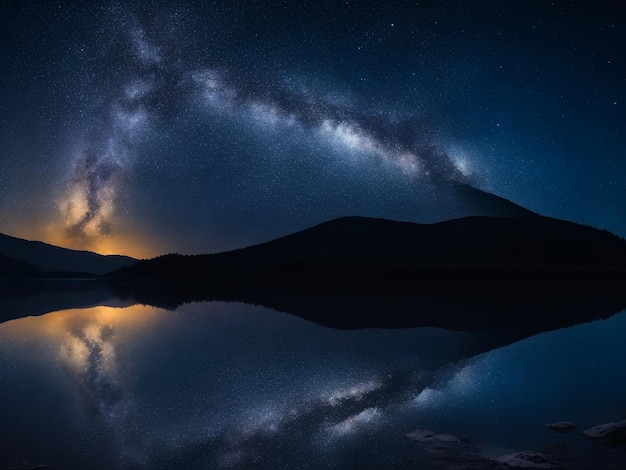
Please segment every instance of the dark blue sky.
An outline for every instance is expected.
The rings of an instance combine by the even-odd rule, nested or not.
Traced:
[[[585,1],[358,1],[296,2],[288,1],[194,2],[21,2],[8,0],[0,6],[0,232],[69,246],[144,256],[170,251],[191,252],[222,250],[264,240],[341,215],[357,214],[426,222],[470,214],[451,184],[468,184],[497,194],[543,214],[585,223],[626,235],[626,65],[622,46],[626,43],[626,7],[619,2]]]

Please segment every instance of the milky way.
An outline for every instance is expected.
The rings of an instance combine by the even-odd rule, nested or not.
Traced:
[[[131,184],[129,171],[145,157],[137,148],[140,140],[160,139],[158,133],[173,125],[188,112],[187,106],[203,108],[214,117],[230,119],[239,127],[260,126],[262,130],[278,130],[297,145],[319,145],[327,147],[336,159],[352,158],[358,165],[369,166],[383,165],[390,171],[398,171],[415,183],[448,181],[469,182],[458,166],[441,150],[436,148],[431,132],[419,118],[408,116],[397,117],[379,110],[368,112],[358,103],[327,99],[302,87],[298,89],[274,76],[249,76],[238,70],[221,67],[192,69],[184,64],[184,51],[163,52],[161,47],[147,35],[131,12],[123,11],[128,16],[121,24],[120,33],[105,48],[123,52],[119,61],[111,64],[112,69],[122,71],[119,82],[105,98],[105,105],[96,111],[103,114],[90,117],[100,126],[88,129],[84,137],[85,145],[75,152],[59,205],[67,237],[72,242],[89,246],[96,243],[99,238],[115,233],[117,221],[123,217],[118,203],[125,186]]]
[[[465,181],[465,176],[444,152],[436,150],[428,132],[418,120],[409,118],[394,120],[379,113],[373,116],[361,113],[349,107],[331,103],[306,91],[298,93],[284,88],[274,88],[261,82],[247,85],[244,93],[221,78],[220,73],[211,69],[192,73],[192,78],[199,86],[206,104],[223,112],[235,112],[249,119],[257,120],[266,125],[288,128],[295,126],[328,143],[340,146],[339,150],[352,152],[364,159],[373,157],[397,167],[411,177]]]
[[[182,2],[139,5],[128,2],[100,2],[87,7],[68,4],[36,7],[7,2],[5,11],[0,94],[0,231],[103,252],[120,251],[141,256],[171,251],[192,252],[223,250],[255,243],[343,215],[360,215],[426,222],[486,212],[459,188],[469,185],[499,194],[538,212],[621,231],[626,230],[624,171],[624,62],[619,60],[624,18],[623,8],[533,4],[532,8],[494,4],[481,10],[440,2],[372,2],[365,8],[353,3],[319,2],[299,5],[279,1],[208,5]]]
[[[156,83],[159,77],[159,67],[162,61],[159,49],[147,41],[141,28],[134,28],[119,37],[120,45],[128,53],[127,60],[133,69],[119,90],[115,90],[111,99],[106,101],[102,111],[104,115],[92,116],[100,127],[88,129],[86,136],[78,136],[86,141],[85,145],[77,150],[71,167],[66,190],[60,200],[59,205],[67,237],[80,243],[90,245],[93,239],[108,235],[115,230],[115,223],[119,210],[117,206],[119,194],[123,187],[128,169],[136,159],[134,144],[148,129],[155,114],[155,109],[151,109],[149,102],[161,86]],[[119,68],[127,68],[129,64],[121,63]],[[157,102],[153,107],[158,109],[161,104]],[[119,46],[113,41],[113,47]]]

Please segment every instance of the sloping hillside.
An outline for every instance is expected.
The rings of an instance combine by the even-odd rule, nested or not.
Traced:
[[[85,272],[98,275],[106,273],[134,263],[135,259],[126,256],[112,255],[106,256],[86,251],[80,251],[63,248],[36,241],[30,241],[6,235],[0,233],[0,254],[16,260],[23,261],[45,271]]]

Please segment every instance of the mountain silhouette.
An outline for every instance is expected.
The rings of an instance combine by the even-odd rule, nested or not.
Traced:
[[[275,278],[403,276],[435,270],[457,271],[482,269],[501,270],[624,270],[626,266],[626,241],[608,232],[561,220],[534,215],[527,217],[497,217],[475,216],[432,224],[422,224],[358,217],[347,217],[336,219],[272,241],[229,252],[207,255],[165,255],[128,266],[113,273],[111,277],[169,279],[202,278],[220,279],[231,278]]]
[[[100,275],[134,263],[136,260],[127,256],[111,255],[106,256],[86,251],[80,251],[63,248],[36,241],[29,241],[3,234],[0,234],[0,255],[29,264],[43,271],[52,272],[56,271],[89,273],[95,275]],[[15,265],[16,274],[24,271],[24,266]],[[5,275],[11,274],[7,271]],[[10,264],[6,264],[7,269]]]
[[[185,256],[173,254],[142,261],[105,276],[119,297],[171,309],[185,302],[209,300],[234,301],[266,306],[331,328],[400,328],[430,326],[458,330],[509,329],[516,335],[528,335],[612,315],[626,306],[626,241],[604,230],[533,214],[526,217],[470,217],[432,224],[420,224],[359,217],[347,217],[336,219],[278,239],[234,251],[208,255]]]

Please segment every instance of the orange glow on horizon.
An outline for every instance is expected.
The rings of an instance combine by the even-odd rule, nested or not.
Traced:
[[[105,235],[78,240],[68,237],[63,229],[58,227],[58,225],[52,224],[43,229],[39,228],[34,228],[23,227],[10,235],[27,240],[38,241],[57,246],[74,250],[94,252],[103,255],[124,255],[139,259],[151,258],[162,254],[148,238],[139,234],[133,234],[127,233],[112,235]]]
[[[124,255],[139,259],[151,258],[159,254],[143,238],[130,236],[103,236],[82,242],[69,239],[61,234],[53,233],[45,238],[44,242],[59,246],[75,250],[80,250],[91,251],[103,255]]]
[[[188,255],[210,253],[241,248],[226,238],[219,238],[201,233],[191,232],[179,233],[173,236],[164,230],[154,229],[137,230],[126,223],[119,221],[112,234],[77,238],[68,233],[67,229],[61,221],[55,220],[51,221],[43,220],[36,221],[23,219],[18,222],[14,220],[11,225],[0,227],[0,233],[30,241],[39,241],[52,245],[78,251],[88,251],[103,255],[120,255],[129,256],[136,259],[147,259],[166,254],[176,252]],[[185,243],[181,243],[180,237],[184,237]],[[199,246],[207,246],[207,248],[196,248]]]

